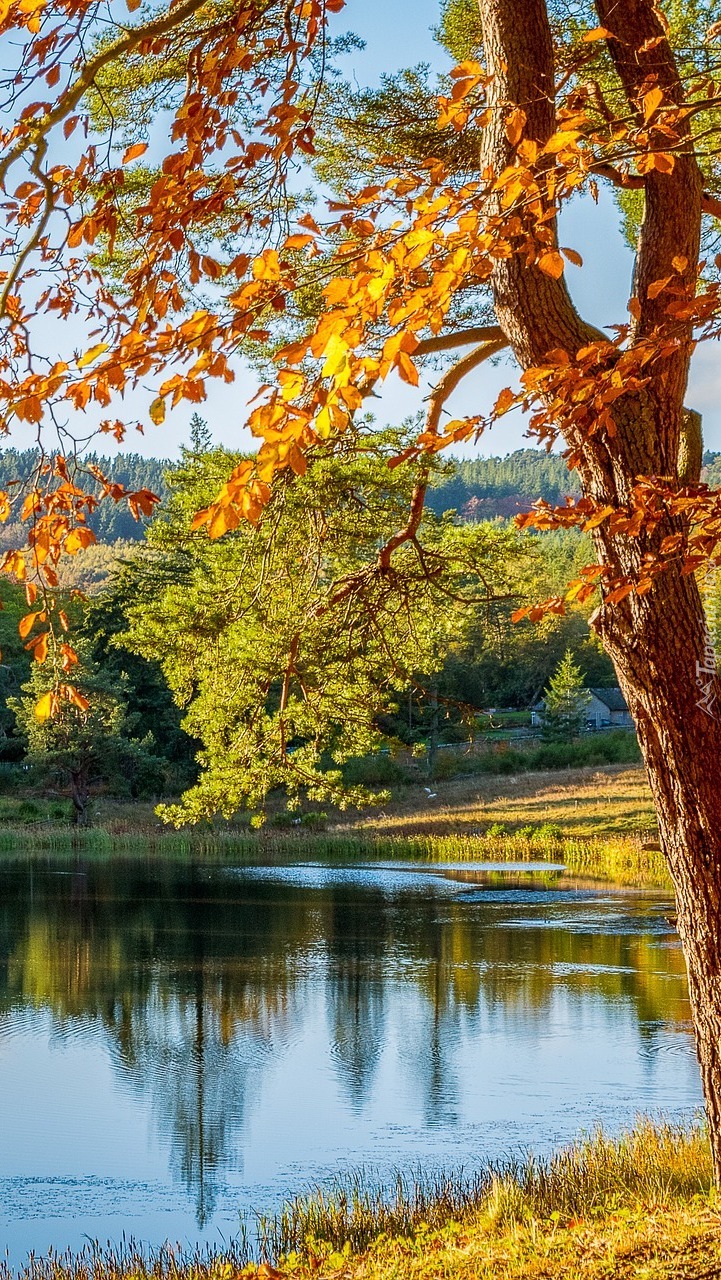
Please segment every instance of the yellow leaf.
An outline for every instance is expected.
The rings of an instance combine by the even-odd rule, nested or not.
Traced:
[[[71,555],[75,555],[81,550],[95,543],[96,539],[94,533],[88,528],[83,526],[79,526],[69,532],[64,541],[63,545],[65,552]]]
[[[684,273],[688,267],[688,261],[687,257],[681,255],[673,256],[672,265],[677,272]]]
[[[322,377],[334,378],[347,367],[349,347],[339,335],[334,333],[330,338],[324,350],[325,362],[322,369]]]
[[[647,123],[664,101],[664,93],[660,88],[656,87],[644,95],[643,100],[644,119]]]
[[[541,271],[550,276],[557,279],[563,275],[564,267],[563,259],[560,253],[556,251],[547,251],[540,256],[536,264]]]
[[[574,146],[582,135],[580,130],[567,130],[554,133],[545,145],[543,149],[546,154],[556,154],[560,151],[570,146]]]
[[[149,413],[152,422],[156,425],[161,425],[165,419],[165,400],[161,397],[157,397],[150,405]]]
[[[89,365],[99,356],[108,350],[109,343],[100,343],[91,348],[80,357],[77,361],[77,368],[83,368]]]
[[[53,692],[48,692],[37,702],[34,709],[34,713],[37,720],[41,722],[45,722],[53,715],[55,708],[55,696]]]

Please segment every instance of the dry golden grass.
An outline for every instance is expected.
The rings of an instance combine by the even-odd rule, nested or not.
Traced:
[[[588,768],[501,777],[484,775],[440,781],[430,786],[436,797],[431,799],[422,785],[399,789],[397,796],[379,810],[371,810],[353,819],[341,817],[336,829],[361,832],[366,835],[458,835],[484,831],[494,824],[502,824],[511,830],[530,825],[537,826],[551,823],[561,828],[562,836],[588,838],[656,831],[656,820],[643,769],[622,764]]]

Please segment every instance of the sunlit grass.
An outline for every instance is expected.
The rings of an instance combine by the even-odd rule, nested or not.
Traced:
[[[507,1227],[516,1223],[553,1218],[561,1223],[626,1208],[669,1206],[710,1192],[712,1178],[710,1152],[705,1129],[700,1122],[689,1126],[643,1121],[632,1131],[612,1141],[600,1130],[544,1160],[533,1157],[488,1165],[471,1175],[399,1175],[391,1187],[379,1186],[358,1174],[290,1200],[274,1217],[260,1219],[258,1232],[262,1256],[273,1259],[292,1253],[307,1255],[319,1242],[338,1251],[349,1245],[353,1253],[367,1248],[379,1235],[407,1237],[419,1229],[441,1229],[451,1222],[473,1216],[486,1226]]]
[[[220,1253],[188,1256],[167,1247],[150,1254],[128,1243],[115,1253],[92,1245],[80,1254],[35,1258],[19,1273],[23,1280],[221,1280],[331,1277],[335,1280],[579,1280],[700,1280],[721,1274],[721,1216],[711,1184],[710,1154],[703,1125],[653,1124],[647,1121],[615,1141],[598,1132],[545,1160],[531,1158],[482,1167],[473,1175],[433,1176],[402,1174],[387,1188],[360,1174],[293,1199],[272,1218],[246,1219],[245,1230]]]
[[[412,860],[420,862],[561,862],[575,875],[630,885],[668,887],[669,882],[663,856],[645,840],[656,826],[646,782],[640,770],[611,765],[605,769],[567,771],[562,778],[552,773],[505,778],[476,778],[402,788],[383,808],[351,816],[329,812],[324,830],[279,827],[272,819],[258,832],[250,831],[244,819],[176,831],[162,825],[149,804],[99,802],[93,827],[82,830],[43,817],[22,822],[0,817],[0,855],[103,856],[194,858],[238,862],[318,860]]]

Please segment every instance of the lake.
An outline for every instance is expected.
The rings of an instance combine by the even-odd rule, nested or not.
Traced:
[[[485,1159],[532,1148],[542,1153],[601,1122],[611,1131],[632,1123],[638,1113],[686,1115],[702,1103],[680,945],[668,919],[673,907],[663,895],[566,884],[561,876],[502,884],[457,868],[407,865],[247,867],[122,859],[73,864],[34,859],[0,864],[0,1236],[16,1266],[29,1251],[82,1246],[89,1239],[223,1243],[236,1233],[241,1210],[269,1210],[310,1182],[359,1165],[388,1177],[397,1166],[472,1170]]]

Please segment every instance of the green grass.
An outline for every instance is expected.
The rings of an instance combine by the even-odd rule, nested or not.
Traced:
[[[711,1190],[711,1160],[705,1129],[700,1122],[687,1126],[646,1121],[614,1141],[599,1131],[544,1160],[535,1158],[488,1165],[472,1175],[410,1177],[399,1174],[391,1188],[375,1185],[359,1174],[325,1188],[320,1187],[287,1202],[274,1217],[259,1219],[259,1235],[262,1255],[273,1260],[291,1253],[306,1257],[320,1243],[337,1251],[349,1246],[356,1253],[369,1247],[378,1237],[408,1237],[420,1229],[436,1230],[473,1215],[491,1227],[507,1227],[534,1219],[565,1223],[627,1208],[687,1202],[697,1195],[708,1196]]]
[[[615,1141],[598,1132],[545,1160],[533,1159],[486,1166],[472,1176],[429,1177],[401,1175],[386,1189],[359,1175],[290,1200],[273,1218],[246,1220],[246,1231],[222,1252],[189,1257],[167,1247],[149,1255],[130,1243],[115,1253],[91,1245],[80,1254],[37,1258],[21,1273],[22,1280],[238,1280],[242,1276],[250,1280],[407,1280],[713,1280],[721,1274],[721,1209],[711,1186],[711,1161],[705,1131],[700,1123],[686,1127],[646,1122]],[[257,1236],[265,1260],[251,1261],[250,1236]]]
[[[661,852],[644,849],[639,841],[628,838],[568,839],[542,826],[501,835],[493,833],[470,835],[383,836],[300,832],[296,835],[274,832],[252,835],[164,831],[154,835],[133,833],[117,835],[102,828],[79,829],[36,825],[29,827],[0,826],[0,855],[71,857],[134,857],[199,858],[214,862],[259,863],[311,861],[413,861],[421,863],[455,863],[472,865],[479,862],[512,863],[536,862],[563,863],[572,875],[630,886],[668,887],[670,883]]]
[[[0,855],[52,856],[201,858],[224,862],[385,859],[428,862],[527,861],[564,862],[572,874],[630,885],[668,887],[669,881],[661,852],[644,847],[643,836],[654,834],[655,819],[648,789],[640,769],[617,766],[501,777],[484,776],[397,788],[387,806],[351,816],[330,810],[304,813],[298,826],[278,802],[260,831],[250,830],[248,816],[176,831],[161,824],[150,803],[115,802],[101,797],[95,807],[95,825],[85,831],[70,827],[62,800],[0,795]]]

